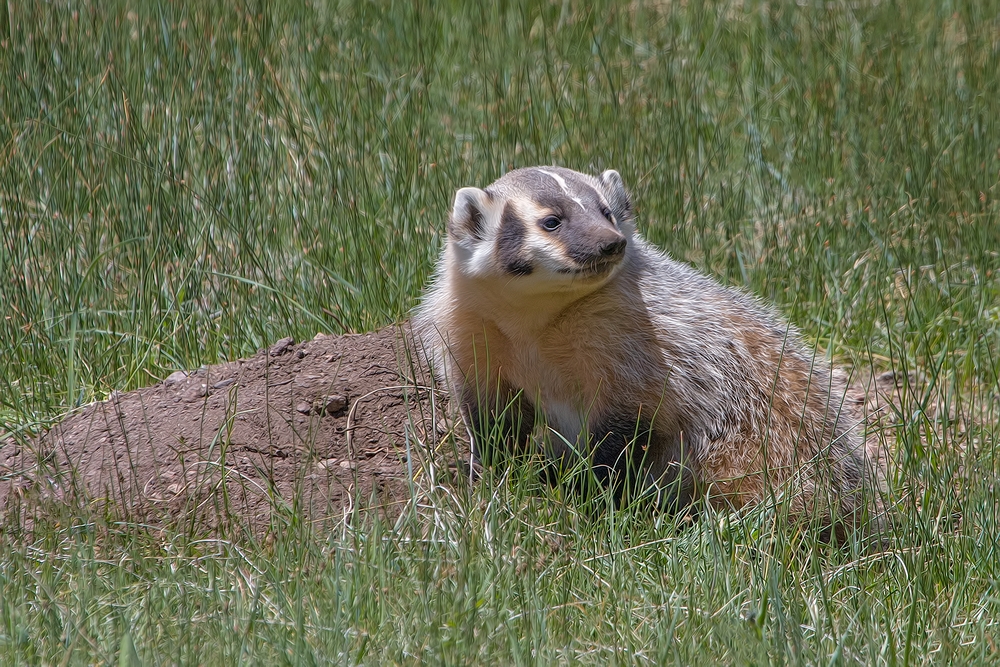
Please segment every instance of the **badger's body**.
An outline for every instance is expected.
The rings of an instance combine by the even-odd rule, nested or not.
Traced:
[[[796,331],[752,297],[721,285],[655,249],[634,233],[631,201],[616,171],[607,171],[597,178],[553,166],[512,171],[484,190],[463,187],[457,194],[437,275],[414,319],[416,331],[460,404],[473,433],[474,453],[484,455],[484,443],[505,437],[520,447],[539,439],[538,416],[549,426],[548,453],[558,459],[588,456],[598,476],[614,483],[636,472],[630,466],[641,459],[640,479],[646,488],[668,490],[668,498],[684,503],[701,496],[739,507],[767,499],[785,499],[794,514],[853,520],[870,499],[874,474],[855,424],[842,410],[843,388],[834,383],[829,367],[802,344]]]

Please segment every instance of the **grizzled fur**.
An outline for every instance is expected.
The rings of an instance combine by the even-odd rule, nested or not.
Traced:
[[[608,169],[599,178],[552,166],[512,171],[485,189],[463,188],[457,192],[437,275],[414,319],[417,334],[463,407],[478,457],[492,430],[502,429],[514,447],[532,447],[539,416],[550,429],[549,454],[558,460],[587,456],[598,478],[612,483],[636,472],[628,460],[641,460],[640,483],[671,504],[708,496],[710,502],[740,507],[770,499],[785,500],[794,515],[853,525],[880,486],[855,424],[842,410],[843,392],[826,364],[802,343],[796,330],[751,296],[720,284],[660,252],[635,233],[632,201],[618,173]]]

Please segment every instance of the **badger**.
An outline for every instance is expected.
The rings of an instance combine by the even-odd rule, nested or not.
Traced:
[[[752,295],[721,284],[656,249],[635,231],[633,202],[617,170],[607,170],[597,177],[558,167],[546,166],[513,170],[484,189],[466,186],[457,191],[447,227],[447,240],[431,284],[413,317],[414,333],[460,408],[471,434],[473,457],[487,466],[503,456],[542,449],[549,461],[585,461],[598,480],[616,490],[638,485],[641,498],[654,493],[659,505],[681,508],[705,500],[715,506],[742,508],[771,500],[781,501],[792,515],[851,526],[867,511],[879,483],[856,421],[843,409],[844,391],[828,364],[803,344],[798,331]]]

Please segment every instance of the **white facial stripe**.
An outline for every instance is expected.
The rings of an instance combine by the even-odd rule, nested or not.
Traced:
[[[540,172],[549,176],[555,180],[561,187],[564,193],[578,204],[583,211],[587,211],[581,200],[571,194],[565,181],[562,177],[554,173],[545,170],[539,169]]]
[[[536,260],[552,262],[550,257],[558,246],[555,246],[549,238],[539,229],[534,224],[527,228],[527,232],[524,244],[526,248],[530,250],[532,258]]]

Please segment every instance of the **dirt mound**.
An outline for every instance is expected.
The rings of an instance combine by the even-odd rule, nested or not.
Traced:
[[[10,440],[0,446],[0,515],[9,514],[30,498],[101,506],[116,516],[159,524],[213,527],[236,523],[255,533],[267,532],[276,511],[302,512],[307,518],[338,517],[351,510],[356,497],[392,515],[409,496],[411,475],[417,474],[449,429],[442,392],[429,390],[427,374],[416,367],[399,328],[389,328],[367,335],[323,336],[297,344],[287,338],[247,359],[205,367],[193,372],[178,371],[154,386],[112,396],[109,400],[87,406],[38,438],[22,444]]]

